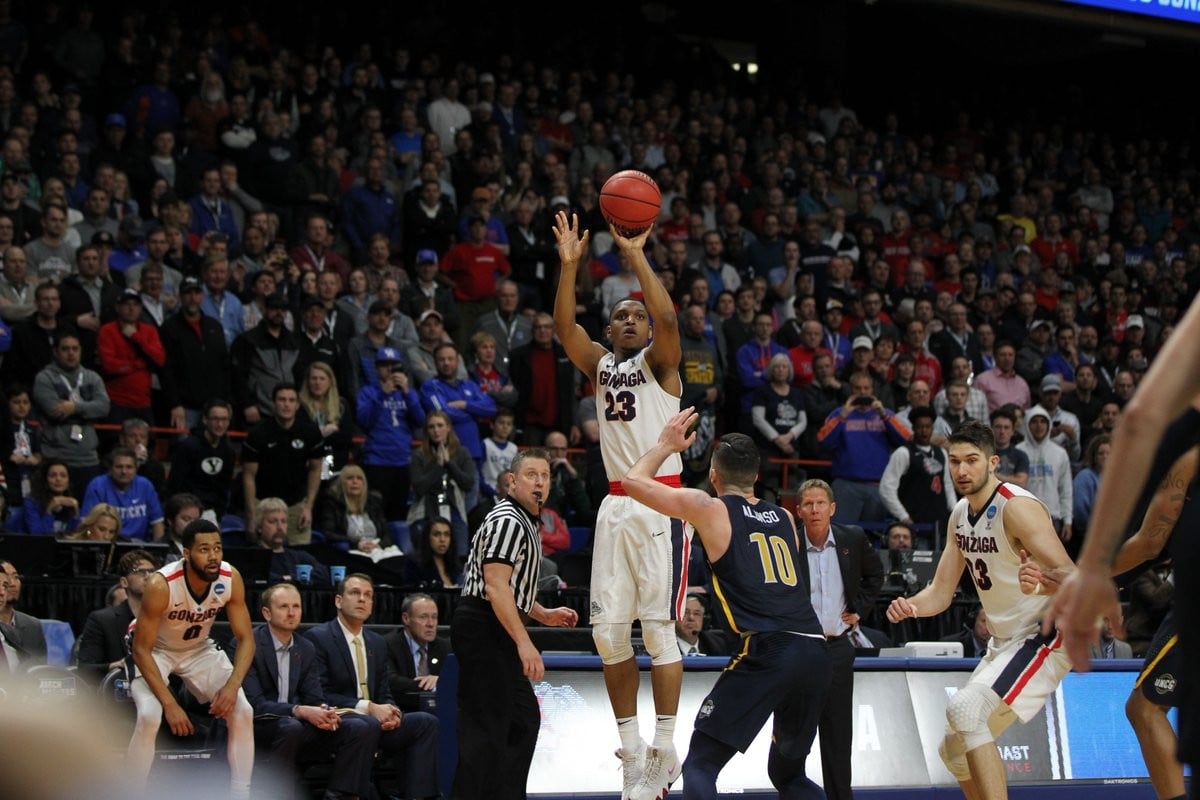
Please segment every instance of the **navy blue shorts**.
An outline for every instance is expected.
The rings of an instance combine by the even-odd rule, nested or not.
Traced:
[[[1135,685],[1149,701],[1161,706],[1173,707],[1179,705],[1179,682],[1182,678],[1182,656],[1179,646],[1178,634],[1173,612],[1168,612],[1156,632]]]
[[[787,758],[803,759],[807,756],[815,736],[825,693],[830,681],[831,669],[825,642],[821,639],[789,633],[752,634],[743,640],[741,652],[735,655],[701,705],[694,728],[742,752],[746,751],[770,716],[774,712],[773,732],[776,748]]]

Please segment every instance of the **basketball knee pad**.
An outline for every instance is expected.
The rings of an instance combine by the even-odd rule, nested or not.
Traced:
[[[683,660],[675,633],[674,622],[667,620],[642,621],[642,638],[653,665],[664,665]]]
[[[967,749],[961,735],[957,733],[947,732],[943,740],[939,745],[939,755],[947,769],[958,782],[969,780],[971,776],[965,754]]]
[[[594,643],[603,664],[610,665],[621,663],[635,656],[631,642],[632,623],[606,623],[602,622],[592,625],[592,634]]]
[[[950,698],[947,708],[947,721],[950,729],[962,738],[965,752],[995,741],[989,726],[989,720],[1002,701],[995,692],[979,684],[969,683]]]

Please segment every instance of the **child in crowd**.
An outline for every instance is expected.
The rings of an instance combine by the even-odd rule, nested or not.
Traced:
[[[493,497],[497,494],[496,487],[499,476],[508,469],[518,451],[518,447],[511,439],[515,426],[515,416],[512,410],[501,407],[497,412],[492,424],[492,431],[490,436],[484,439],[484,457],[481,466],[481,489],[486,496]]]

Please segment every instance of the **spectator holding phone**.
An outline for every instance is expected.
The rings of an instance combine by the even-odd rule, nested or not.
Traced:
[[[879,481],[888,463],[892,449],[905,444],[911,439],[911,430],[873,394],[873,381],[870,373],[860,372],[849,377],[850,393],[844,404],[829,414],[817,435],[818,443],[832,458],[831,473],[835,495],[838,499],[836,517],[839,522],[854,522],[860,520],[886,520],[889,515],[879,495]]]

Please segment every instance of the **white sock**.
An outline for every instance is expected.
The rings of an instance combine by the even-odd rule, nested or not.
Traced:
[[[656,718],[655,731],[653,739],[652,746],[658,749],[672,749],[676,717],[675,715],[658,715]]]
[[[638,726],[638,717],[634,717],[618,718],[616,721],[622,749],[628,753],[632,753],[637,752],[641,744],[640,732]]]

